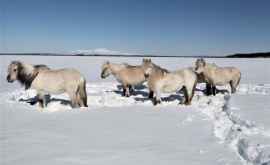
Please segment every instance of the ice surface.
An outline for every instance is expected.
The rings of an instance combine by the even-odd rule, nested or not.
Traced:
[[[141,58],[112,58],[90,57],[49,57],[3,56],[0,65],[0,113],[1,117],[0,134],[0,163],[6,165],[27,164],[113,164],[179,164],[200,165],[204,164],[211,165],[268,164],[270,152],[269,120],[270,76],[270,61],[263,59],[209,59],[210,62],[215,62],[219,65],[226,66],[232,65],[240,68],[242,72],[242,80],[236,94],[232,96],[220,93],[216,96],[205,97],[200,90],[196,92],[191,106],[178,105],[179,97],[175,95],[163,95],[163,101],[161,105],[154,107],[149,99],[145,99],[148,93],[147,88],[141,89],[128,99],[121,96],[119,85],[112,77],[104,80],[100,79],[100,67],[104,61],[109,60],[115,62],[127,62],[133,64],[141,64]],[[18,84],[8,84],[5,79],[6,73],[6,68],[10,61],[17,59],[36,64],[43,63],[53,68],[71,67],[79,69],[85,76],[87,80],[88,108],[76,109],[71,109],[68,103],[68,98],[65,94],[52,96],[48,107],[42,110],[23,101],[35,97],[35,90],[24,91]],[[171,70],[192,65],[196,59],[188,58],[152,58],[154,62]],[[204,85],[197,85],[198,89],[203,89]],[[230,89],[227,87],[217,87],[221,89]]]

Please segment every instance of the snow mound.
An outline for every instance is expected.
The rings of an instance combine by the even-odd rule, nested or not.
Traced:
[[[198,102],[194,102],[198,106],[197,110],[205,115],[212,121],[213,125],[213,134],[219,139],[221,143],[224,143],[231,147],[241,159],[243,162],[243,164],[248,164],[261,165],[266,164],[270,162],[270,154],[266,147],[260,144],[256,144],[251,137],[253,135],[257,135],[264,136],[269,139],[268,133],[262,128],[258,128],[252,121],[245,120],[233,113],[229,105],[230,95],[217,94],[219,95],[209,97],[199,96]],[[248,89],[252,89],[252,94],[254,89],[258,89],[257,86]],[[267,92],[259,92],[256,90],[257,94],[264,94]],[[265,89],[260,91],[266,91]]]
[[[251,84],[240,84],[239,88],[237,93],[240,94],[257,94],[266,95],[270,95],[270,84],[255,84],[257,85]]]

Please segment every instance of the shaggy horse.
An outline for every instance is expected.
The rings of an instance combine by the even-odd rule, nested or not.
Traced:
[[[131,90],[133,86],[139,85],[146,81],[144,74],[144,68],[141,66],[134,66],[126,64],[119,64],[111,63],[108,61],[102,65],[101,78],[104,79],[110,75],[112,74],[117,80],[117,81],[121,83],[123,87],[123,96],[129,97],[130,95]]]
[[[36,66],[20,62],[21,61],[12,61],[8,67],[8,71],[7,80],[10,84],[16,80],[22,84],[27,88],[35,89],[37,92],[38,102],[41,107],[47,106],[45,94],[60,94],[66,92],[69,96],[71,100],[71,105],[74,109],[74,107],[87,107],[86,82],[84,78],[77,70],[73,69],[61,69],[55,70],[49,69],[45,69],[43,65]]]
[[[153,100],[153,104],[156,105],[160,103],[161,103],[161,93],[169,93],[176,92],[180,90],[183,90],[184,95],[185,99],[184,103],[189,106],[193,97],[195,88],[197,83],[197,76],[195,72],[189,69],[184,69],[178,70],[171,72],[158,66],[151,62],[151,60],[144,60],[142,65],[146,68],[145,71],[145,75],[147,78],[148,85],[149,91],[149,97],[154,99]]]
[[[212,95],[214,90],[216,90],[214,86],[213,86],[205,80],[205,78],[202,73],[198,74],[196,71],[196,67],[200,61],[202,59],[198,59],[195,63],[195,67],[188,67],[197,74],[197,83],[205,83],[206,88],[205,93],[207,96]],[[215,65],[217,64],[212,63],[211,65]],[[209,65],[207,62],[206,65]]]
[[[239,69],[234,67],[218,67],[217,65],[208,63],[205,62],[204,59],[197,59],[196,63],[195,64],[195,70],[198,74],[202,74],[204,78],[207,83],[211,84],[212,88],[213,95],[217,94],[216,93],[216,86],[222,86],[228,84],[230,84],[231,89],[231,93],[235,93],[236,91],[236,89],[240,82],[241,77],[241,73]]]

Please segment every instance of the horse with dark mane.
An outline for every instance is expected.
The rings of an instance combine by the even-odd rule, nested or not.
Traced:
[[[84,77],[77,70],[68,68],[55,70],[50,69],[45,65],[34,65],[28,64],[18,61],[12,61],[8,67],[7,82],[11,83],[17,80],[27,89],[31,88],[36,90],[39,104],[42,107],[46,106],[46,99],[45,95],[50,94],[56,94],[67,93],[71,99],[71,103],[72,107],[87,107],[86,81]]]
[[[236,91],[236,89],[240,82],[241,77],[241,73],[239,69],[235,67],[220,67],[215,64],[207,63],[206,63],[204,59],[197,59],[197,60],[195,64],[195,71],[199,74],[203,75],[205,82],[211,85],[213,94],[214,96],[216,93],[216,86],[223,86],[227,84],[229,84],[231,88],[231,93],[235,93]]]

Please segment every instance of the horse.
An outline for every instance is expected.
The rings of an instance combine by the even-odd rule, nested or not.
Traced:
[[[144,74],[144,68],[141,66],[135,66],[124,63],[121,64],[111,63],[108,61],[102,65],[101,78],[104,79],[111,75],[111,74],[115,77],[117,81],[121,83],[123,87],[123,96],[129,97],[131,95],[131,91],[133,86],[139,85],[145,82],[146,80]]]
[[[216,86],[223,86],[229,84],[231,88],[231,93],[235,93],[236,91],[236,89],[240,82],[241,78],[241,73],[239,69],[235,67],[220,67],[214,64],[208,63],[206,63],[204,59],[197,59],[195,63],[195,69],[196,73],[201,74],[202,74],[206,82],[210,84],[212,87],[213,96],[214,95],[216,95]]]
[[[215,90],[215,88],[209,83],[205,80],[205,78],[202,73],[199,74],[195,71],[196,67],[196,66],[194,67],[189,67],[189,69],[195,72],[197,76],[197,83],[205,83],[206,88],[207,89],[203,92],[208,96],[213,94],[213,90]],[[214,63],[212,63],[212,65],[217,65]],[[197,65],[197,60],[196,63],[195,65]]]
[[[178,70],[174,71],[171,72],[151,62],[151,59],[147,60],[144,60],[142,65],[146,68],[145,71],[145,75],[147,78],[147,82],[149,90],[149,98],[152,98],[153,104],[156,105],[161,103],[161,93],[169,93],[176,92],[182,90],[184,94],[185,99],[184,104],[189,105],[191,104],[191,101],[193,97],[195,88],[197,83],[197,77],[196,73],[188,68]],[[182,102],[179,103],[182,104]]]
[[[39,106],[43,108],[47,105],[46,99],[45,95],[52,94],[56,94],[67,93],[71,100],[71,104],[72,108],[83,107],[87,107],[86,79],[80,74],[80,72],[74,69],[69,68],[53,70],[54,69],[48,69],[44,68],[44,65],[40,65],[36,66],[34,65],[28,64],[18,61],[12,61],[8,67],[8,71],[7,80],[10,84],[16,80],[23,85],[25,85],[26,89],[34,89],[37,91],[37,95]]]

